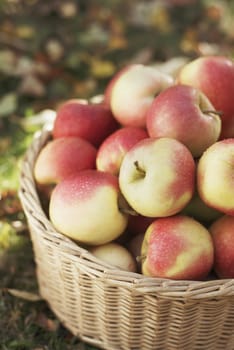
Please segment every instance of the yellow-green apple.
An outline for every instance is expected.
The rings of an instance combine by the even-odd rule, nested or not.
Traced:
[[[88,169],[94,169],[95,167],[96,157],[97,151],[95,147],[89,142],[81,138],[75,137],[61,137],[63,138],[53,139],[46,144],[41,150],[36,160],[34,168],[34,173],[35,179],[38,184],[52,184],[57,183],[69,176],[76,173],[81,170]]]
[[[144,216],[155,217],[162,217],[176,214],[185,207],[192,197],[194,191],[195,181],[195,162],[189,149],[176,139],[168,138],[147,138],[140,141],[127,152],[121,164],[119,176],[119,182],[122,193],[129,204],[136,212]]]
[[[199,89],[207,96],[217,111],[222,112],[221,116],[222,122],[221,138],[234,137],[234,105],[233,101],[234,91],[234,63],[230,58],[222,56],[201,56],[184,65],[184,66],[180,71],[176,80],[180,83],[190,85]]]
[[[132,64],[120,74],[117,77],[113,76],[114,81],[110,82],[111,86],[110,101],[110,106],[113,114],[120,124],[126,126],[130,126],[145,127],[146,113],[155,96],[156,95],[167,87],[172,85],[174,83],[174,79],[166,73],[164,73],[153,67],[140,64]]]
[[[214,107],[205,95],[199,90],[193,87],[186,85],[179,84],[168,88],[163,91],[157,96],[155,98],[148,110],[146,120],[147,130],[150,137],[169,137],[177,139],[188,147],[194,157],[198,157],[203,153],[205,149],[218,140],[221,130],[221,120]]]
[[[104,262],[114,266],[118,268],[119,269],[131,272],[136,272],[137,270],[137,266],[135,258],[133,256],[127,248],[115,242],[111,242],[104,244],[93,247],[88,250],[95,256]]]
[[[221,140],[215,143],[208,148],[199,159],[197,169],[197,190],[202,200],[209,206],[225,214],[234,215],[234,203],[233,188],[234,166],[234,138]]]
[[[208,206],[200,197],[196,190],[195,193],[190,201],[180,213],[192,217],[205,225],[209,225],[224,214],[213,208]]]
[[[144,275],[163,278],[191,280],[203,280],[207,277],[213,266],[214,258],[214,248],[212,239],[208,230],[202,224],[190,217],[181,215],[177,215],[170,217],[156,219],[149,227],[146,232],[142,245],[141,253],[142,265],[142,272]]]
[[[234,278],[234,216],[224,215],[218,219],[210,226],[209,230],[211,234],[213,240],[214,246],[214,270],[219,278]]]
[[[97,153],[96,162],[96,166],[98,170],[105,171],[109,172],[115,175],[119,175],[119,169],[123,158],[127,151],[135,145],[139,141],[149,136],[148,135],[145,129],[138,127],[122,127],[114,132],[106,138],[100,146]]]
[[[77,241],[87,244],[94,245],[98,245],[110,242],[120,236],[126,228],[128,216],[119,210],[118,201],[120,194],[119,186],[117,177],[109,173],[94,170],[84,170],[79,172],[75,175],[67,178],[56,185],[51,195],[49,209],[49,215],[52,223],[57,230]]]
[[[113,116],[110,109],[106,104],[102,103],[88,103],[87,101],[76,99],[70,99],[65,102],[58,108],[55,119],[52,133],[54,138],[73,136],[74,137],[80,137],[90,142],[95,146],[98,147],[107,136],[117,129],[119,125]]]

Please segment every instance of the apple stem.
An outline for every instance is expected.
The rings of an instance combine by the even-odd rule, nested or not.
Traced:
[[[146,172],[139,166],[139,162],[137,161],[135,161],[134,164],[136,168],[136,169],[141,175],[145,176]]]
[[[122,194],[121,194],[118,199],[118,206],[120,211],[124,214],[135,216],[140,215],[131,207],[130,206]]]
[[[214,114],[217,115],[221,117],[223,114],[223,112],[222,111],[210,110],[203,110],[202,112],[206,114],[212,114],[210,115]]]
[[[119,209],[122,213],[134,216],[138,216],[139,215],[134,209],[123,207],[119,207]]]
[[[140,263],[144,260],[146,259],[146,255],[144,254],[142,255],[140,255],[136,257],[136,261],[139,263]]]

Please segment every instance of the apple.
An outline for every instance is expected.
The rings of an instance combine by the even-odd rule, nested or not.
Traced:
[[[204,280],[209,274],[213,266],[214,258],[214,248],[212,239],[208,230],[202,224],[190,217],[182,215],[177,215],[170,217],[156,219],[149,227],[146,232],[142,245],[141,253],[142,265],[142,273],[147,276],[173,279],[196,280]]]
[[[96,166],[98,170],[105,171],[109,172],[117,176],[119,173],[120,166],[125,155],[127,151],[139,141],[149,136],[145,130],[138,127],[124,127],[117,130],[107,137],[100,146],[97,153],[96,162]]]
[[[87,101],[76,99],[69,99],[60,106],[57,111],[52,133],[54,138],[66,137],[70,136],[83,138],[91,143],[96,147],[98,147],[106,137],[119,127],[118,123],[113,116],[110,109],[103,103],[88,103]]]
[[[127,152],[123,160],[120,168],[119,179],[120,188],[126,200],[133,209],[140,215],[152,217],[162,217],[174,215],[185,207],[192,197],[195,185],[195,162],[190,151],[182,143],[175,139],[169,138],[147,138],[140,141]]]
[[[167,87],[172,85],[174,83],[174,79],[169,75],[160,71],[153,67],[140,64],[131,64],[128,68],[123,70],[121,74],[113,77],[114,81],[110,81],[111,87],[111,92],[108,98],[110,102],[110,107],[114,116],[121,125],[126,126],[145,127],[146,123],[146,113],[153,100],[156,95]]]
[[[213,223],[209,229],[212,236],[213,241],[214,245],[214,270],[219,278],[234,278],[234,216],[224,215]]]
[[[95,147],[89,142],[81,138],[75,137],[63,137],[58,139],[54,139],[48,142],[41,150],[36,160],[34,168],[34,175],[35,179],[38,184],[52,184],[57,183],[69,176],[81,170],[87,169],[91,169],[95,168],[96,159],[97,151]]]
[[[137,266],[136,261],[133,256],[128,250],[127,248],[117,243],[113,242],[110,242],[105,244],[93,247],[88,250],[96,257],[104,262],[116,267],[119,269],[131,272],[136,272],[137,270]]]
[[[119,186],[117,177],[111,174],[92,169],[90,170],[84,170],[79,172],[75,175],[67,178],[56,185],[51,195],[49,207],[49,216],[52,223],[57,230],[75,240],[85,244],[96,245],[107,243],[117,238],[123,233],[127,226],[128,216],[119,210],[118,201],[120,194]]]
[[[218,141],[212,145],[206,150],[198,161],[197,172],[197,190],[202,200],[209,206],[223,213],[230,215],[234,215],[234,204],[233,187],[234,165],[234,138],[231,138]]]
[[[223,215],[223,213],[215,209],[210,207],[200,198],[200,197],[196,190],[194,194],[190,201],[181,212],[181,214],[185,215],[190,216],[197,220],[205,225],[208,225]]]
[[[201,56],[184,65],[184,66],[180,71],[177,77],[177,81],[180,83],[190,85],[199,89],[207,96],[217,111],[221,111],[222,127],[220,138],[225,138],[234,137],[234,105],[233,101],[234,91],[234,63],[230,58],[222,56]],[[232,133],[230,133],[230,128],[232,129]]]
[[[111,99],[112,89],[117,79],[126,71],[132,67],[132,63],[121,68],[116,72],[112,78],[108,83],[104,91],[103,101],[110,109],[110,103]]]
[[[221,119],[208,99],[200,90],[190,86],[180,84],[182,85],[175,85],[164,90],[157,96],[155,98],[148,110],[146,120],[147,130],[150,137],[169,137],[177,139],[188,147],[194,157],[198,157],[203,153],[205,149],[218,140],[221,130]]]

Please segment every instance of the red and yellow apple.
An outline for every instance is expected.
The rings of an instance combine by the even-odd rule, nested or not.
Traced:
[[[181,215],[176,215],[171,217],[156,219],[149,227],[146,232],[142,245],[141,253],[142,265],[142,273],[147,276],[176,279],[193,280],[203,280],[207,277],[213,266],[214,258],[214,248],[212,239],[210,233],[202,224],[190,217]]]
[[[34,168],[34,175],[35,179],[38,184],[52,184],[57,183],[69,176],[76,173],[81,170],[88,169],[94,169],[95,167],[96,157],[97,151],[95,147],[89,142],[81,138],[75,137],[62,137],[64,138],[54,139],[48,142],[41,150],[36,160]]]
[[[144,216],[155,217],[161,217],[174,215],[185,207],[192,197],[194,191],[195,181],[195,163],[191,153],[185,145],[175,139],[169,138],[147,138],[140,141],[127,152],[123,160],[120,168],[119,179],[120,188],[126,200],[133,209],[138,213]]]
[[[166,73],[164,73],[153,67],[140,64],[132,64],[126,69],[122,70],[121,74],[113,77],[114,81],[110,81],[111,87],[110,95],[108,98],[110,102],[110,107],[114,116],[121,125],[126,126],[145,127],[146,120],[146,113],[153,100],[156,95],[167,87],[172,85],[174,83],[174,79]]]
[[[199,90],[190,86],[180,84],[182,85],[175,85],[164,90],[157,96],[155,98],[148,110],[146,120],[147,130],[150,137],[169,137],[177,139],[188,147],[194,157],[198,157],[203,153],[205,149],[218,140],[221,130],[221,119],[216,113],[215,109],[206,96]]]
[[[111,99],[112,89],[117,79],[129,69],[130,69],[132,65],[134,66],[135,64],[129,64],[125,66],[124,66],[116,72],[112,78],[110,80],[105,88],[103,97],[103,101],[110,109],[110,103]]]
[[[94,245],[98,245],[110,242],[120,236],[126,228],[128,216],[119,210],[118,201],[120,194],[119,186],[117,177],[108,173],[95,170],[83,170],[75,175],[65,179],[56,185],[51,195],[49,209],[50,220],[56,229],[65,235],[77,241],[87,244]]]
[[[116,267],[119,269],[131,272],[136,272],[137,270],[137,265],[136,261],[134,257],[127,248],[122,245],[115,242],[110,242],[105,244],[104,244],[90,248],[89,251],[96,257],[106,263]]]
[[[209,229],[210,233],[211,233],[214,245],[214,270],[219,278],[234,278],[234,216],[224,215],[213,223]]]
[[[88,103],[87,101],[76,99],[70,99],[65,102],[58,108],[53,128],[53,137],[56,138],[72,136],[76,137],[80,137],[90,142],[97,148],[107,136],[117,129],[119,125],[113,116],[110,109],[106,104],[102,103]]]
[[[114,132],[106,138],[100,146],[97,153],[96,162],[96,166],[98,170],[105,171],[109,172],[117,176],[119,173],[120,166],[125,155],[127,151],[135,145],[139,141],[149,136],[148,135],[145,129],[137,127],[122,127]]]
[[[234,91],[234,63],[230,58],[222,56],[201,56],[184,65],[184,66],[180,71],[176,80],[180,83],[190,85],[199,89],[207,96],[217,111],[221,111],[222,129],[220,138],[225,138],[234,137],[234,105],[233,101]]]
[[[234,215],[234,202],[233,189],[234,167],[234,138],[231,138],[218,141],[212,145],[206,150],[198,161],[197,172],[197,189],[200,197],[207,205],[223,213],[230,215]]]

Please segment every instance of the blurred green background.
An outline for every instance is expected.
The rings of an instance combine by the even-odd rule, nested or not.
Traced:
[[[200,55],[216,54],[234,57],[234,1],[188,0],[143,1],[119,0],[67,0],[63,1],[55,0],[46,1],[32,0],[0,0],[0,7],[0,316],[0,350],[27,350],[94,349],[72,336],[59,322],[40,298],[38,293],[32,249],[26,221],[17,194],[20,162],[24,153],[31,141],[33,133],[42,126],[45,121],[42,111],[49,109],[55,110],[60,102],[72,97],[87,98],[103,92],[106,85],[115,72],[128,63],[154,64],[181,58],[192,59]]]

